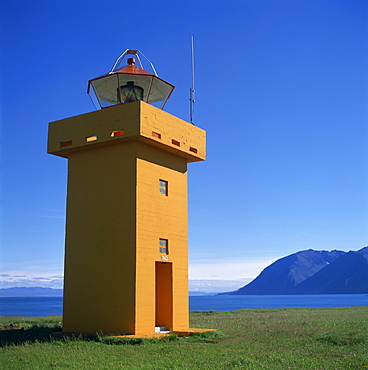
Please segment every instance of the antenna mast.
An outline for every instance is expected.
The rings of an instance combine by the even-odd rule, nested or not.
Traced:
[[[194,74],[194,38],[195,37],[191,36],[191,58],[192,78],[192,84],[190,90],[190,99],[189,97],[190,103],[190,123],[194,124],[193,123],[193,114],[195,98]]]

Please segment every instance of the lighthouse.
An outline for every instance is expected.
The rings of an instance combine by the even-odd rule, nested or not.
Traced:
[[[157,76],[156,71],[150,72],[144,70],[137,50],[126,50],[119,58],[110,72],[89,81],[88,92],[93,95],[100,109],[92,112],[49,123],[48,144],[48,153],[68,159],[68,169],[64,279],[63,332],[100,333],[120,335],[145,335],[162,331],[189,332],[188,273],[188,194],[187,171],[188,163],[203,161],[206,157],[206,138],[205,131],[162,110],[175,87]]]

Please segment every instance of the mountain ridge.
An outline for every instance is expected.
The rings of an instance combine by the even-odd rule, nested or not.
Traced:
[[[251,282],[238,290],[220,294],[241,295],[278,295],[301,294],[363,294],[368,293],[368,246],[360,250],[347,252],[335,250],[331,251],[317,251],[310,249],[291,254],[276,261],[267,267]]]
[[[368,293],[368,246],[356,252],[350,251],[334,261],[323,269],[319,271],[307,280],[298,285],[298,294],[355,294]],[[334,276],[334,279],[330,279],[329,276]]]

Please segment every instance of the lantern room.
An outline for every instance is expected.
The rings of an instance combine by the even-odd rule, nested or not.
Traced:
[[[127,49],[115,62],[110,72],[89,81],[87,91],[96,107],[103,108],[114,105],[125,104],[136,101],[141,100],[149,104],[153,104],[162,109],[163,109],[175,86],[159,78],[152,63],[141,53],[151,66],[153,73],[144,70],[138,50],[131,50]],[[125,59],[128,65],[120,67]]]

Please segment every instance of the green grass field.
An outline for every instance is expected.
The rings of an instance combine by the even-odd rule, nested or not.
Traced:
[[[78,337],[72,338],[51,338],[50,333],[60,330],[61,317],[32,318],[28,317],[0,317],[0,326],[11,324],[18,327],[24,327],[23,331],[5,330],[1,331],[1,358],[0,363],[4,369],[45,369],[49,368],[64,369],[298,369],[368,369],[368,307],[351,307],[347,308],[306,309],[250,309],[226,312],[191,312],[191,327],[216,328],[218,332],[182,338],[172,336],[158,340],[125,340],[99,336],[87,338]]]

